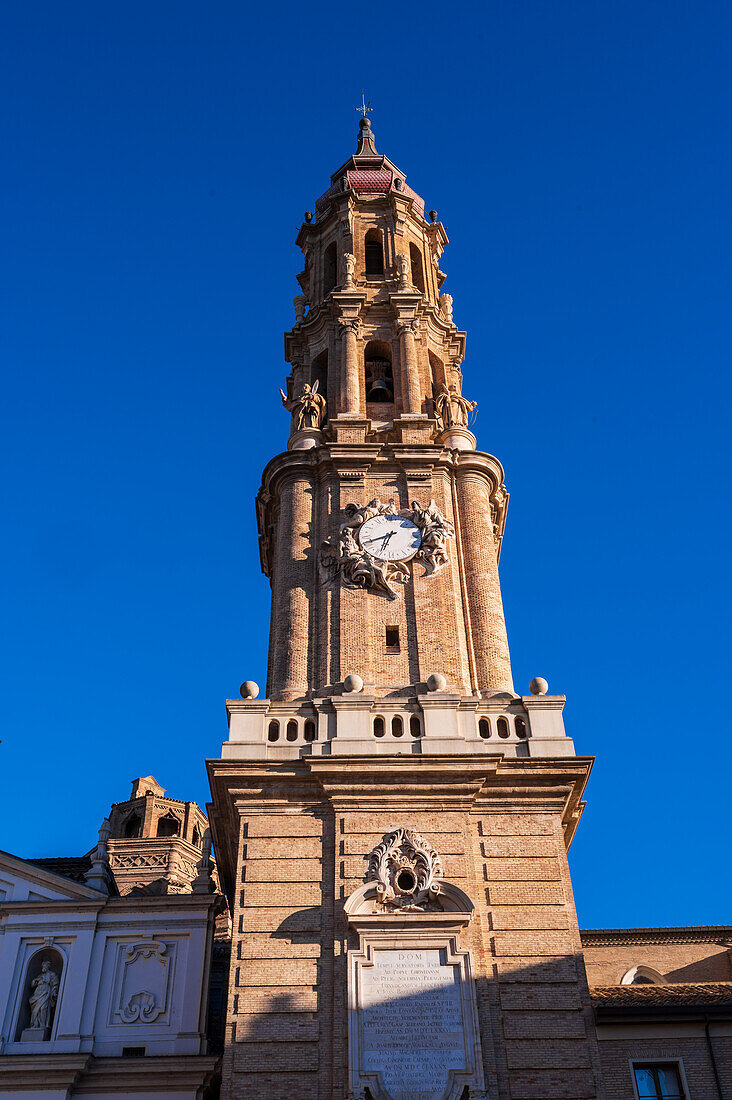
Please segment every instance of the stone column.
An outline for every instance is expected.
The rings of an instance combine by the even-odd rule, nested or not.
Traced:
[[[267,692],[272,699],[290,700],[305,696],[309,686],[310,602],[315,589],[315,569],[313,539],[313,487],[309,471],[301,468],[289,471],[280,484],[275,553],[272,572],[271,646]]]
[[[470,620],[466,625],[471,630],[478,690],[482,693],[501,691],[513,692],[510,658],[500,587],[490,499],[490,482],[479,470],[457,468],[456,479],[459,513],[459,534],[463,568],[463,587]]]
[[[404,411],[409,414],[421,414],[422,396],[419,378],[414,332],[416,328],[416,321],[407,321],[401,323],[398,328],[401,344],[401,359],[403,375],[403,380],[402,392],[404,404]]]
[[[348,414],[360,414],[360,396],[358,346],[357,340],[360,324],[359,319],[340,319],[343,326],[344,358],[343,369],[341,375],[342,382],[341,397],[341,412]]]

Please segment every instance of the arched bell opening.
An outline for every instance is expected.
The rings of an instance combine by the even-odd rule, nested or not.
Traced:
[[[423,265],[421,253],[419,249],[414,243],[410,243],[409,249],[411,269],[411,281],[415,288],[423,294],[425,293],[425,286]]]
[[[138,813],[134,812],[126,819],[123,826],[122,833],[123,838],[136,838],[140,836],[142,821],[141,817]]]
[[[365,239],[365,273],[367,277],[379,277],[384,275],[384,261],[383,238],[380,230],[373,228],[367,231]]]
[[[157,823],[156,836],[162,838],[176,837],[180,835],[181,822],[172,814],[168,813],[159,818]]]
[[[327,385],[328,371],[328,350],[326,349],[321,352],[312,360],[310,370],[310,382],[313,387],[317,382],[318,388],[318,392],[327,399],[328,393]]]
[[[338,264],[337,247],[336,242],[332,242],[325,248],[323,256],[324,258],[323,292],[325,296],[331,292],[337,285],[338,269]]]
[[[394,387],[391,346],[383,341],[370,341],[366,346],[364,354],[364,380],[366,399],[367,404],[394,404]]]

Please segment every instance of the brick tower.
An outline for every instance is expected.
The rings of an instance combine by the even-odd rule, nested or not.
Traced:
[[[393,162],[377,152],[368,118],[360,121],[357,151],[335,174],[296,238],[305,260],[284,355],[292,367],[282,399],[292,418],[288,448],[267,465],[257,500],[262,566],[273,587],[266,699],[247,681],[238,700],[228,700],[229,734],[220,759],[208,761],[213,795],[210,818],[220,872],[232,906],[233,938],[222,1096],[228,1100],[425,1100],[586,1098],[599,1096],[596,1041],[565,854],[579,819],[590,760],[576,757],[562,722],[563,697],[550,695],[540,679],[524,697],[514,691],[497,569],[508,497],[499,460],[478,449],[470,425],[475,406],[462,393],[465,334],[456,327],[440,264],[448,235]]]

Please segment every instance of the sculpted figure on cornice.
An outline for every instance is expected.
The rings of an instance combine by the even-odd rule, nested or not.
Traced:
[[[283,406],[292,413],[292,431],[300,431],[304,429],[321,429],[325,421],[326,400],[318,391],[319,384],[317,380],[311,387],[308,383],[304,384],[303,389],[297,398],[290,400],[284,392],[280,389]]]
[[[432,575],[448,565],[447,539],[456,537],[453,524],[443,516],[432,498],[424,509],[418,502],[412,501],[411,519],[422,532],[421,547],[415,557],[425,563],[427,575]]]
[[[443,383],[435,398],[435,412],[440,430],[445,430],[451,427],[467,427],[469,422],[469,414],[477,408],[477,402],[472,402],[466,399],[454,389],[450,389]]]

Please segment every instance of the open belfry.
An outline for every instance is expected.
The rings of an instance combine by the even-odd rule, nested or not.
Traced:
[[[359,124],[357,151],[336,173],[297,234],[304,257],[294,328],[284,336],[290,372],[282,399],[292,418],[287,450],[268,462],[257,499],[262,568],[272,583],[272,608],[266,697],[249,681],[228,705],[229,734],[220,758],[208,762],[213,795],[210,818],[221,879],[233,905],[233,935],[222,1087],[225,1100],[438,1100],[584,1098],[600,1096],[597,1040],[566,856],[581,814],[591,759],[577,757],[561,719],[564,700],[535,679],[527,696],[514,690],[498,572],[508,497],[500,461],[478,447],[471,426],[476,405],[462,391],[466,334],[457,327],[441,264],[448,234],[398,167],[377,151],[368,117]]]

